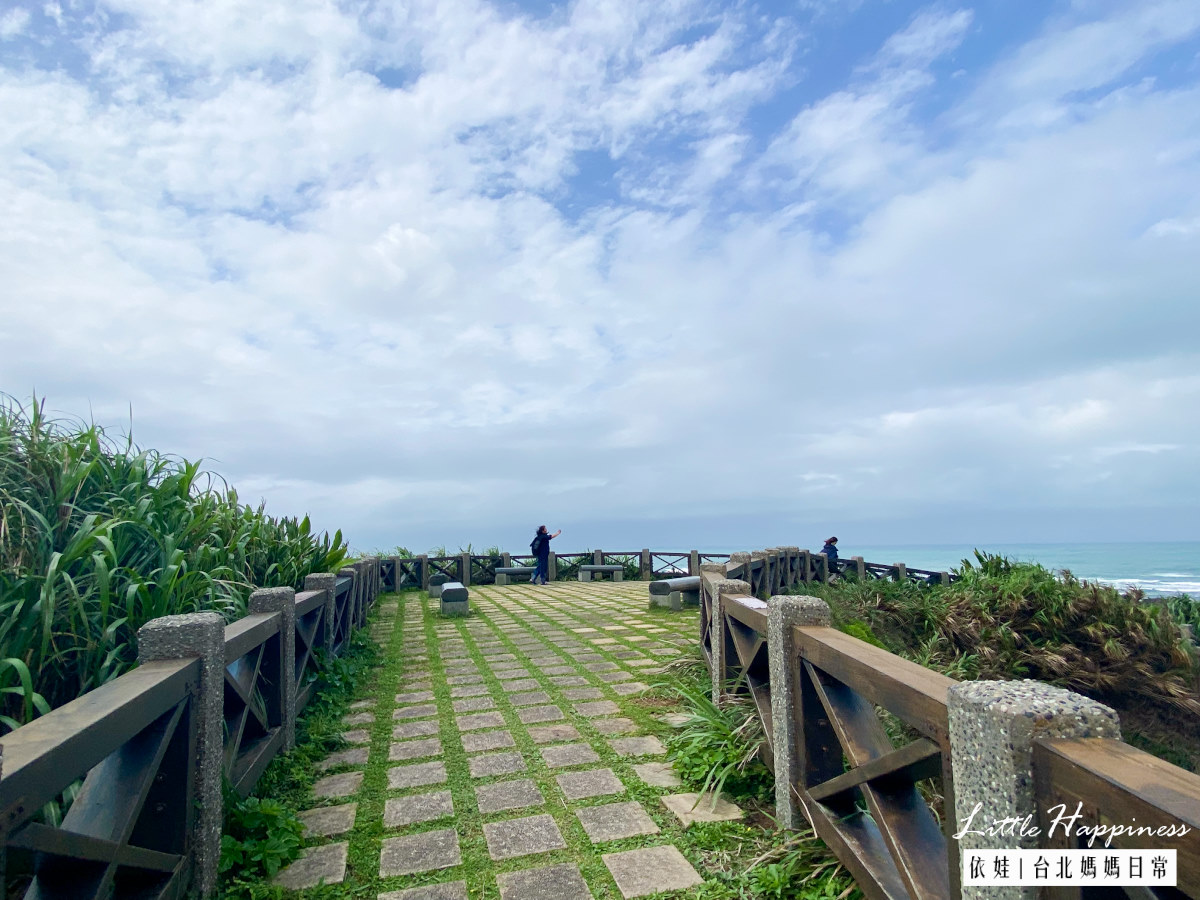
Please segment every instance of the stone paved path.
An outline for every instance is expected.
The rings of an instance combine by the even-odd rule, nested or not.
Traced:
[[[322,766],[329,771],[314,786],[306,856],[281,873],[276,882],[314,896],[339,896],[329,885],[352,879],[381,900],[564,900],[639,897],[666,891],[686,897],[703,878],[679,847],[685,823],[664,801],[683,791],[666,761],[662,739],[671,732],[669,711],[637,700],[663,664],[696,639],[697,612],[648,612],[645,583],[562,583],[546,586],[472,587],[472,616],[443,620],[436,604],[417,591],[381,599],[371,630],[387,649],[392,676],[379,678],[374,695],[356,703],[345,720],[350,748],[331,755]]]

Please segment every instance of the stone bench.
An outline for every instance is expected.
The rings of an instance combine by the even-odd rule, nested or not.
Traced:
[[[498,567],[495,571],[495,584],[501,586],[511,584],[514,578],[525,577],[531,579],[537,567],[532,566],[512,566],[510,567]]]
[[[700,576],[683,576],[674,578],[650,582],[649,586],[650,602],[650,607],[662,607],[680,611],[684,605],[699,605]]]
[[[623,581],[624,566],[620,565],[581,565],[579,568],[578,579],[581,583],[591,581],[593,575],[611,574],[615,582],[619,582]]]
[[[443,586],[451,581],[451,577],[441,573],[429,576],[428,583],[428,593],[431,598],[436,598],[440,596]]]
[[[447,582],[441,585],[440,594],[440,611],[443,616],[463,616],[469,614],[469,593],[467,588],[459,582]]]

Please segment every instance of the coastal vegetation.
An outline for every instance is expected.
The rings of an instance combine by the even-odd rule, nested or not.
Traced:
[[[943,586],[869,579],[859,582],[851,573],[830,584],[802,585],[795,592],[821,597],[829,602],[836,626],[849,633],[960,680],[1030,678],[1062,686],[1108,704],[1119,712],[1126,741],[1193,771],[1200,769],[1200,655],[1193,636],[1200,609],[1190,598],[1161,599],[1082,580],[1065,571],[1056,573],[1034,563],[1023,563],[976,551],[975,560],[964,560],[955,582]]]
[[[337,570],[348,550],[341,536],[314,532],[308,519],[276,518],[240,500],[236,491],[200,464],[135,445],[131,437],[115,438],[93,423],[50,419],[37,399],[27,406],[0,396],[0,722],[9,730],[122,674],[136,663],[136,630],[147,621],[163,615],[212,610],[231,620],[244,614],[249,595],[256,586],[301,586],[307,573]]]

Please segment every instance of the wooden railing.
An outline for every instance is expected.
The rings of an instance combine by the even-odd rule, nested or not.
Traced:
[[[177,658],[145,661],[131,671],[0,738],[0,882],[28,877],[27,898],[174,898],[212,890],[219,847],[220,781],[222,774],[241,795],[248,794],[269,762],[293,740],[296,714],[311,700],[320,682],[319,656],[343,652],[383,584],[379,560],[367,559],[335,576],[312,576],[328,586],[299,593],[278,589],[254,593],[250,614],[223,627],[214,615],[153,620],[138,636],[155,627],[188,629],[190,619],[214,619],[216,647],[211,655],[218,678],[205,688],[205,656],[184,649]],[[205,711],[214,702],[220,718],[209,733],[218,735],[222,745],[210,752],[219,770],[202,772]],[[198,798],[198,781],[215,778],[216,790]],[[209,827],[197,828],[197,817],[205,818]]]
[[[815,598],[782,597],[767,603],[763,593],[781,594],[801,584],[806,562],[793,567],[790,552],[769,551],[749,557],[736,553],[726,565],[706,567],[702,578],[700,640],[713,677],[714,696],[731,692],[752,698],[766,738],[761,756],[785,787],[777,793],[779,821],[787,821],[789,801],[831,848],[870,900],[951,900],[962,895],[954,774],[967,777],[981,761],[953,751],[948,702],[956,681],[825,625],[789,623],[788,603],[820,612],[824,604]],[[1177,837],[1123,837],[1112,845],[1128,849],[1177,849],[1178,887],[1125,889],[1134,898],[1200,897],[1200,777],[1111,738],[1033,738],[1030,771],[992,789],[1022,794],[1030,783],[1042,830],[1035,846],[1049,849],[1087,846],[1050,835],[1048,811],[1062,803],[1072,812],[1080,804],[1085,824],[1133,822],[1138,825],[1184,827]],[[1097,887],[1040,889],[1056,899],[1115,890]],[[770,636],[783,642],[771,662]],[[972,888],[972,896],[987,897],[991,888]],[[785,736],[775,733],[782,721],[789,729]],[[729,587],[744,582],[742,593]]]

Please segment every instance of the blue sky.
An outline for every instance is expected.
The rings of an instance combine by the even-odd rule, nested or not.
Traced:
[[[121,429],[130,416],[139,442],[207,460],[246,496],[346,531],[356,547],[525,544],[535,524],[561,526],[572,546],[816,544],[829,533],[865,543],[1200,539],[1200,358],[1200,7],[1195,2],[923,3],[816,0],[783,4],[310,0],[118,0],[78,3],[9,1],[0,26],[0,390]]]

